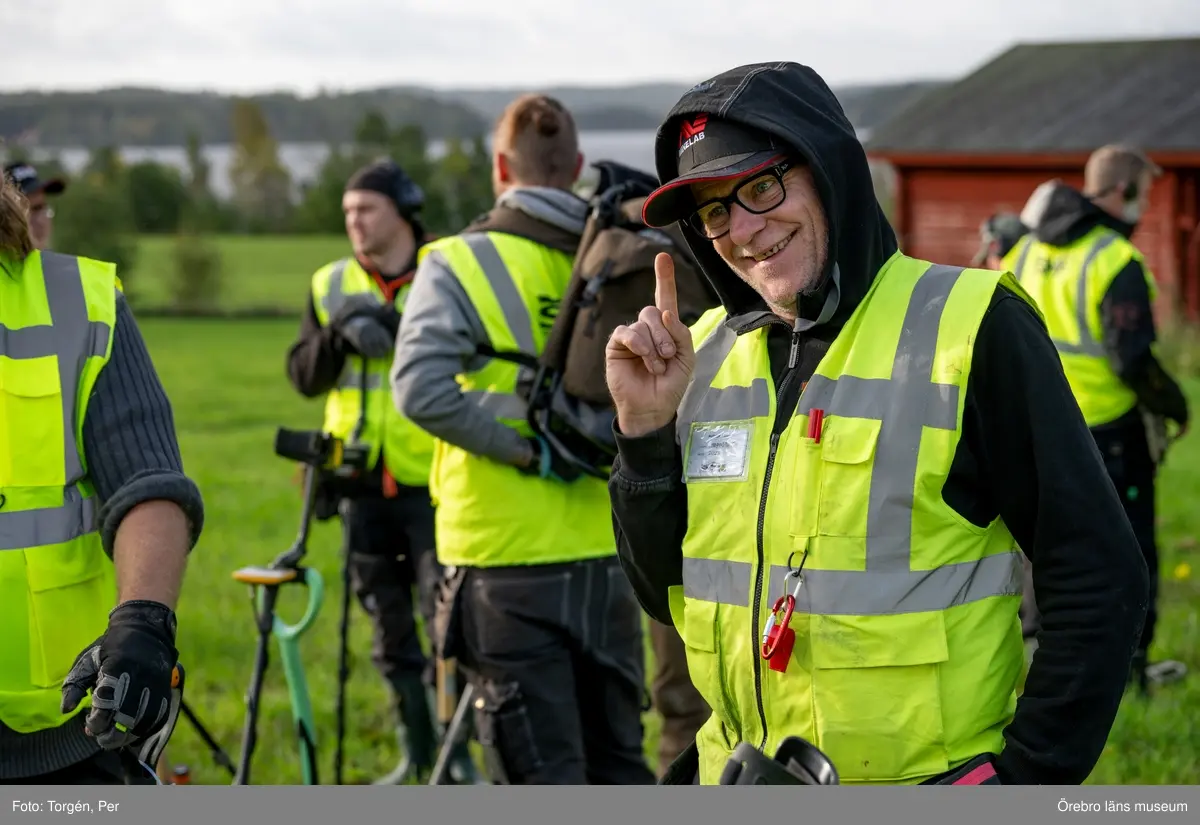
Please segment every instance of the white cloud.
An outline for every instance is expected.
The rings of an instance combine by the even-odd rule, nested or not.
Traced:
[[[342,89],[384,85],[491,86],[621,82],[658,79],[691,81],[738,64],[773,59],[795,59],[813,66],[833,84],[962,74],[1019,40],[1126,38],[1200,33],[1200,4],[1194,0],[865,0],[592,0],[200,0],[7,0],[0,4],[0,31],[23,33],[6,37],[0,89],[83,88],[128,84],[237,91]]]

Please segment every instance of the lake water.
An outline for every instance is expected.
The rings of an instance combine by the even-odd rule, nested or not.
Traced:
[[[606,159],[613,160],[653,173],[653,130],[639,131],[585,131],[580,134],[581,149],[585,156],[584,175],[588,175],[587,165],[593,161]],[[328,154],[328,145],[323,143],[281,143],[279,151],[280,159],[291,175],[293,184],[299,186],[314,180]],[[204,154],[210,166],[210,185],[217,197],[226,198],[231,194],[229,171],[234,153],[233,144],[214,144],[204,147]],[[120,155],[129,163],[150,160],[187,170],[186,149],[182,146],[128,146],[121,148]],[[48,152],[60,160],[70,173],[77,173],[86,164],[89,153],[87,149],[69,148]],[[437,158],[444,150],[444,144],[433,140],[430,144],[430,155]],[[44,157],[46,153],[34,153],[34,157]]]

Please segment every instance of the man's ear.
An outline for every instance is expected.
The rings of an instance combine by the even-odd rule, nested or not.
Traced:
[[[584,161],[584,157],[582,153],[577,153],[577,157],[573,174],[573,179],[577,180],[581,172]]]
[[[508,161],[506,155],[502,152],[496,153],[496,164],[499,182],[507,184],[511,182],[511,174]]]

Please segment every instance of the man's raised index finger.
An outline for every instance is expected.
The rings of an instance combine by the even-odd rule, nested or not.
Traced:
[[[677,291],[674,276],[673,260],[668,253],[660,252],[655,259],[656,286],[655,291],[655,307],[662,312],[670,311],[674,316],[678,317]]]

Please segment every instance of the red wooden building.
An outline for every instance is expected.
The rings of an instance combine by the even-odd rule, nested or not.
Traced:
[[[1003,210],[1019,213],[1033,188],[1055,177],[1082,187],[1082,169],[1090,152],[1106,143],[1129,142],[1144,150],[1165,170],[1152,192],[1151,205],[1132,240],[1143,252],[1160,288],[1159,312],[1200,322],[1200,38],[1127,42],[1019,44],[961,80],[930,91],[875,130],[865,145],[873,162],[890,166],[894,183],[892,219],[903,250],[915,257],[966,266],[979,246],[978,226],[990,213]]]

